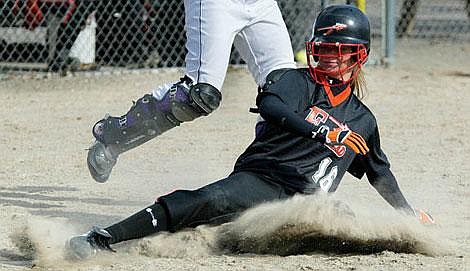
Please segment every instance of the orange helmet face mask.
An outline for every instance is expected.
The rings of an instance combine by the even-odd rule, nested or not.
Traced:
[[[307,61],[310,73],[313,79],[318,83],[325,85],[335,86],[351,82],[357,75],[362,66],[367,60],[367,48],[362,44],[351,44],[319,42],[306,42],[306,47]],[[342,82],[334,84],[330,84],[330,79],[337,79]]]

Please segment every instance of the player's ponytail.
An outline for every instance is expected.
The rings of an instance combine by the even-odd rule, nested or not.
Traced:
[[[356,73],[357,73],[355,78],[353,80],[352,84],[354,91],[355,95],[361,100],[366,96],[367,88],[364,71],[360,68],[359,69]]]

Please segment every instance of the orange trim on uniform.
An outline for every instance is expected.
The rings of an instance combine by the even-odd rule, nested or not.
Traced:
[[[324,86],[323,84],[326,93],[333,107],[334,107],[340,104],[348,98],[351,93],[351,88],[349,84],[342,92],[335,96],[332,91],[330,86],[325,84]]]

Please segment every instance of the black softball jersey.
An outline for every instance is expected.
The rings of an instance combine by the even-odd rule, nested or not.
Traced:
[[[257,104],[261,117],[256,126],[256,136],[254,140],[236,162],[234,172],[247,171],[257,173],[265,176],[271,180],[297,192],[304,193],[312,193],[320,189],[331,193],[336,190],[343,176],[347,172],[360,179],[365,173],[371,183],[378,181],[396,184],[396,180],[390,170],[390,165],[380,146],[379,133],[375,117],[371,112],[352,92],[349,85],[328,88],[314,82],[307,69],[294,69],[286,72],[276,82],[268,82],[257,98]],[[357,154],[344,145],[333,145],[312,137],[312,133],[321,126],[327,126],[330,131],[336,128],[347,128],[361,135],[365,140],[370,150],[366,155]]]

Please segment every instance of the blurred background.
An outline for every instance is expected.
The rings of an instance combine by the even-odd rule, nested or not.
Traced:
[[[184,66],[185,48],[184,13],[183,0],[111,0],[107,1],[89,0],[0,0],[0,73],[51,72],[64,75],[71,71],[105,71],[111,69],[140,69]],[[369,63],[381,65],[393,64],[395,43],[405,40],[416,40],[429,41],[428,46],[441,42],[469,43],[470,39],[470,0],[380,0],[332,1],[308,0],[277,0],[281,9],[292,40],[292,44],[298,62],[304,62],[304,42],[310,33],[312,22],[322,7],[332,4],[346,3],[357,6],[369,16],[372,29],[372,53]],[[245,64],[234,48],[229,62],[233,64]]]

